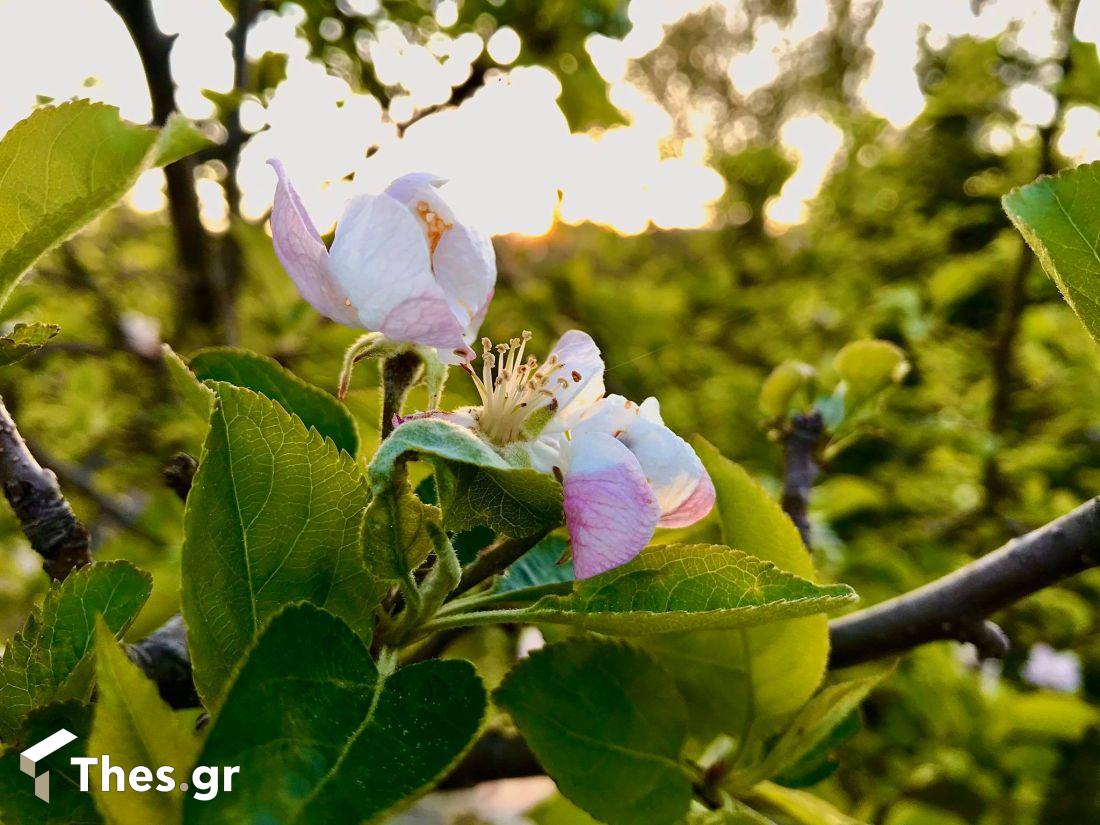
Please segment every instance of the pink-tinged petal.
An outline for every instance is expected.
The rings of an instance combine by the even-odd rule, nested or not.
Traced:
[[[431,271],[428,242],[416,218],[399,202],[385,194],[360,196],[351,201],[338,225],[330,256],[330,269],[358,313],[359,321],[365,328],[381,332],[394,341],[409,342],[438,348],[442,359],[461,351],[463,357],[471,355],[462,335],[463,331]]]
[[[453,311],[463,325],[468,340],[473,340],[492,294],[497,274],[495,253],[491,240],[473,228],[460,223],[455,223],[441,235],[432,257],[432,264],[436,279],[450,303]]]
[[[639,406],[620,395],[614,394],[599,399],[588,405],[575,417],[570,422],[570,429],[575,432],[601,432],[617,437],[637,422],[639,414]],[[578,402],[574,401],[571,407],[578,407]]]
[[[584,412],[604,394],[603,372],[605,367],[599,349],[589,334],[576,330],[570,330],[561,336],[548,357],[542,369],[546,370],[554,357],[562,365],[552,373],[549,388],[554,394],[552,399],[556,403],[558,428],[578,419]]]
[[[273,244],[277,257],[305,300],[323,315],[345,325],[358,326],[357,312],[346,302],[347,296],[331,272],[329,253],[288,178],[280,161],[273,159],[268,161],[278,178],[271,218]]]
[[[667,528],[685,527],[693,524],[708,515],[714,507],[716,499],[716,493],[713,483],[708,474],[704,472],[703,476],[699,479],[695,488],[684,501],[673,510],[663,514],[659,522],[659,526]]]
[[[689,444],[665,426],[640,416],[618,437],[637,459],[660,506],[661,517],[659,527],[682,527],[693,523],[710,512],[715,500],[714,488],[702,463]]]
[[[397,177],[385,190],[386,194],[407,206],[411,204],[416,196],[424,190],[440,186],[446,183],[446,179],[432,173],[424,172],[416,172]]]
[[[613,569],[631,560],[647,545],[653,534],[660,515],[658,504],[637,460],[621,442],[605,434],[592,433],[579,436],[570,446],[570,464],[565,473],[563,507],[571,540],[575,574],[578,579],[585,579]]]

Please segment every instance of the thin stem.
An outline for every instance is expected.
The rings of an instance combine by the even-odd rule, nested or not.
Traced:
[[[511,538],[500,540],[484,550],[464,571],[458,585],[451,595],[453,599],[494,575],[501,572],[535,546],[548,534],[550,530],[544,530],[523,538]]]
[[[807,550],[811,549],[811,529],[808,517],[811,488],[821,470],[816,457],[824,432],[824,426],[820,413],[813,411],[808,413],[793,415],[790,430],[784,438],[785,458],[782,506],[796,526]]]
[[[407,351],[384,359],[381,366],[383,403],[380,429],[382,440],[393,432],[396,417],[400,415],[409,391],[419,377],[422,367],[421,359],[415,352]]]

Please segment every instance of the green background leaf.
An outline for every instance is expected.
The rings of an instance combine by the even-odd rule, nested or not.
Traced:
[[[21,630],[7,646],[0,664],[0,739],[9,740],[18,730],[19,722],[28,711],[55,699],[75,697],[85,698],[86,686],[84,664],[90,662],[96,614],[101,615],[112,632],[120,636],[130,625],[151,593],[151,577],[126,561],[94,563],[74,571],[62,583],[53,585],[39,608],[32,613]]]
[[[198,472],[188,498],[184,522],[182,601],[195,671],[196,686],[209,708],[220,695],[237,659],[246,651],[268,618],[291,601],[307,600],[333,610],[365,637],[369,635],[373,606],[362,600],[370,582],[360,548],[360,527],[367,496],[356,462],[268,398],[224,383],[215,383],[217,399]]]
[[[201,350],[190,358],[189,365],[198,380],[222,381],[259,393],[276,402],[352,456],[358,455],[359,439],[356,424],[347,409],[333,396],[299,378],[272,359],[241,349],[221,347]]]
[[[186,825],[266,822],[343,825],[377,819],[421,795],[459,759],[476,735],[486,708],[486,692],[469,662],[435,660],[400,669],[387,677],[380,676],[363,642],[339,618],[309,605],[294,605],[273,619],[241,668],[212,727],[198,763],[205,765],[241,765],[241,779],[232,792],[203,803],[189,798],[184,805]]]
[[[573,640],[541,649],[519,664],[494,693],[494,701],[512,715],[535,755],[564,795],[593,816],[612,825],[666,825],[677,821],[686,813],[693,793],[690,776],[679,760],[686,733],[686,707],[670,676],[644,652],[622,643],[591,638]]]
[[[8,366],[37,351],[60,332],[60,327],[56,325],[39,323],[27,324],[20,323],[15,325],[9,334],[0,338],[0,367]]]

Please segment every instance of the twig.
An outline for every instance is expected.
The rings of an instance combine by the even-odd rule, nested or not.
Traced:
[[[87,530],[77,518],[61,491],[54,473],[40,465],[27,447],[6,407],[0,398],[0,485],[33,549],[44,558],[43,568],[52,579],[62,581],[72,570],[91,563],[90,538]]]
[[[1027,289],[1027,279],[1033,267],[1035,257],[1025,239],[1021,235],[1016,260],[1011,276],[1005,285],[1000,316],[990,354],[992,392],[990,401],[989,430],[995,437],[1007,431],[1012,411],[1012,395],[1017,383],[1016,368],[1016,344],[1023,315],[1030,301]],[[1055,112],[1049,124],[1040,129],[1039,142],[1038,175],[1050,174],[1056,170],[1055,139],[1066,103],[1064,95],[1055,93]],[[1059,69],[1058,76],[1063,78],[1069,71],[1074,28],[1080,0],[1067,0],[1061,11],[1055,34],[1063,53],[1051,63]],[[985,508],[987,512],[997,513],[1002,500],[1013,493],[1012,489],[1004,475],[996,451],[987,460],[984,468]]]
[[[194,161],[188,157],[164,167],[168,204],[180,264],[188,276],[181,302],[182,317],[178,321],[183,330],[193,321],[211,327],[216,325],[220,307],[218,283],[211,264],[210,239],[201,221],[197,194],[194,183]],[[157,26],[149,0],[107,0],[130,32],[141,61],[151,97],[154,123],[161,127],[176,110],[174,81],[171,72],[170,55],[175,37],[164,34]]]
[[[811,549],[811,530],[808,515],[811,487],[821,471],[817,459],[817,454],[825,429],[819,412],[813,411],[794,415],[791,420],[791,426],[784,438],[785,457],[784,476],[784,485],[781,504],[783,509],[795,524],[807,550]]]
[[[1009,543],[970,564],[919,589],[830,622],[831,667],[838,668],[893,655],[929,642],[952,639],[977,643],[980,653],[993,656],[999,648],[1003,653],[1006,641],[998,629],[986,617],[1052,584],[1100,564],[1100,498],[1093,499],[1068,514]]]
[[[141,641],[127,646],[127,652],[131,660],[140,667],[150,679],[156,683],[162,699],[175,709],[197,707],[201,704],[193,682],[191,662],[187,645],[186,629],[181,616],[177,614],[170,619],[159,629]]]
[[[474,587],[494,575],[501,572],[540,542],[549,531],[543,530],[527,537],[502,539],[489,546],[464,570],[458,585],[451,595],[452,599]]]

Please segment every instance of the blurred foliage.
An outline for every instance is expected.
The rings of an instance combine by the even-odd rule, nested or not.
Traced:
[[[854,339],[877,338],[894,343],[912,369],[825,469],[813,496],[817,564],[873,603],[950,571],[1022,532],[1059,516],[1100,491],[1100,353],[1002,214],[999,197],[1055,163],[1057,129],[1022,125],[1006,103],[1008,88],[1025,80],[1043,82],[1058,94],[1059,108],[1100,102],[1100,69],[1094,45],[1076,43],[1062,63],[1030,59],[1009,30],[990,40],[962,39],[923,49],[919,70],[928,106],[910,126],[898,131],[853,105],[853,90],[867,63],[865,39],[876,5],[837,0],[829,27],[787,59],[775,84],[744,97],[731,88],[724,67],[762,21],[788,19],[793,2],[750,2],[741,16],[708,11],[687,18],[631,70],[687,130],[687,113],[706,103],[711,163],[727,180],[713,229],[622,237],[594,226],[559,227],[543,239],[499,238],[500,284],[483,333],[500,341],[527,327],[541,343],[575,324],[591,332],[606,354],[608,390],[638,399],[659,396],[666,421],[683,434],[701,432],[726,454],[777,487],[781,450],[769,437],[758,395],[767,376],[784,361],[803,362],[830,387],[838,382],[835,355]],[[858,818],[895,825],[966,822],[987,825],[1096,821],[1100,816],[1100,636],[1097,625],[1100,573],[1094,571],[1025,601],[998,617],[1015,645],[1001,672],[967,663],[959,645],[934,645],[905,658],[864,711],[864,729],[841,746],[839,768],[813,790]],[[2,322],[58,322],[62,334],[3,373],[0,390],[33,447],[61,468],[62,484],[96,535],[98,558],[129,558],[154,573],[155,592],[133,635],[142,635],[176,609],[182,505],[160,482],[160,470],[176,451],[198,452],[202,426],[172,395],[165,371],[127,338],[126,318],[171,328],[179,275],[166,216],[140,217],[118,209],[40,264],[27,287],[4,307]],[[519,62],[547,65],[563,79],[562,105],[574,128],[619,119],[583,47],[588,34],[622,35],[627,23],[622,2],[465,1],[453,33],[513,26],[524,42]],[[356,332],[326,323],[299,300],[261,227],[235,222],[247,273],[237,301],[241,345],[266,354],[322,388],[334,389],[340,358]],[[325,66],[387,102],[395,91],[377,78],[355,39],[385,17],[421,41],[437,29],[429,3],[395,2],[367,17],[325,0],[302,0],[304,34]],[[775,235],[764,208],[794,170],[775,138],[785,117],[806,110],[825,113],[844,133],[844,147],[805,224]],[[47,582],[5,508],[0,526],[0,636],[11,636]],[[1018,678],[1028,646],[1039,639],[1080,654],[1085,680],[1080,696],[1037,691]],[[367,451],[377,440],[378,401],[369,369],[363,368],[348,399]],[[1008,368],[998,376],[996,356],[1015,270],[1023,265],[1024,302]],[[453,100],[471,93],[494,68],[483,54]],[[991,413],[999,381],[1007,381],[1008,408],[1000,419]],[[988,135],[997,128],[1015,135],[1008,149],[994,151]],[[128,528],[104,502],[141,513]],[[279,82],[278,64],[269,59],[260,84]]]

